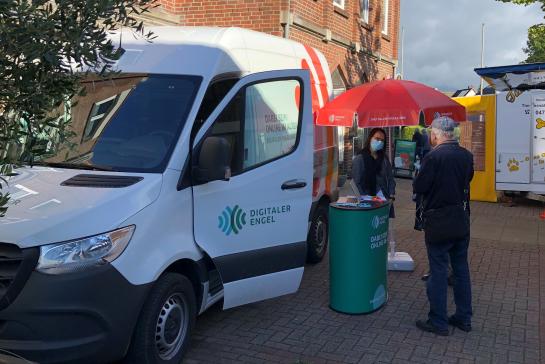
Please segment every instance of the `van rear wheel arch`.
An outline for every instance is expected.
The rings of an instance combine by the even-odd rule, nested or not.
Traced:
[[[310,218],[309,230],[307,238],[307,263],[315,264],[321,262],[327,250],[329,226],[329,215],[328,217],[330,198],[324,195],[313,208]]]

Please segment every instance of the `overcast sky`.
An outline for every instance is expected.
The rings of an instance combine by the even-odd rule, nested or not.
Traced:
[[[537,5],[527,6],[516,5],[490,0],[401,0],[401,24],[404,29],[404,78],[421,82],[445,91],[453,91],[471,85],[478,89],[480,80],[472,70],[480,65],[481,35],[481,24],[485,22],[485,66],[495,66],[517,64],[526,58],[522,50],[526,43],[528,26],[543,22],[543,13]]]

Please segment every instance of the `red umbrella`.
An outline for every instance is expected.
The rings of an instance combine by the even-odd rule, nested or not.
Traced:
[[[428,126],[434,118],[440,116],[449,116],[459,123],[466,120],[466,111],[464,107],[442,93],[428,86],[411,81],[389,79],[391,80],[376,81],[356,87],[345,92],[327,104],[318,112],[317,125],[352,126],[354,114],[358,114],[358,127],[384,127],[418,125],[421,111]]]

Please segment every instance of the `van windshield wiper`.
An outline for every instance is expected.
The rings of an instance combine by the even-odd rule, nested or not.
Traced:
[[[50,162],[40,161],[33,163],[33,165],[53,167],[71,169],[93,170],[100,171],[115,171],[112,167],[89,164],[78,163],[60,162]]]

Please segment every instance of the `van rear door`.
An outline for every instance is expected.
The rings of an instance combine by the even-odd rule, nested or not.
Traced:
[[[531,115],[531,97],[530,92],[525,92],[516,97],[510,97],[511,93],[507,92],[503,92],[497,95],[496,146],[496,189],[503,190],[513,188],[507,184],[530,184],[531,159],[531,143],[529,143],[532,134]]]
[[[541,92],[536,92],[532,94],[532,128],[533,132],[532,169],[532,183],[545,184],[545,93]]]
[[[295,292],[300,285],[306,256],[306,239],[308,227],[308,218],[312,200],[313,152],[313,125],[310,89],[310,78],[307,70],[284,70],[252,74],[241,79],[210,116],[194,139],[193,160],[198,163],[200,148],[208,137],[220,137],[227,141],[230,148],[230,176],[224,180],[193,184],[194,228],[195,241],[214,261],[224,284],[224,309]]]

